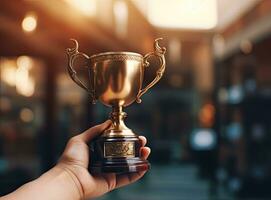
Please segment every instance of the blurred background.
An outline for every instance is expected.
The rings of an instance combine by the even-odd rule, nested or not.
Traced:
[[[158,200],[166,199],[170,200],[239,199],[271,199],[271,106],[271,0],[98,0],[1,0],[0,5],[0,151],[0,194],[3,195],[12,191],[24,183],[37,177],[56,163],[68,139],[91,126],[106,120],[110,109],[100,104],[92,105],[90,97],[70,79],[66,71],[67,61],[65,49],[74,45],[68,40],[73,37],[79,41],[79,50],[89,55],[107,51],[131,51],[145,54],[151,51],[154,39],[160,37],[164,38],[160,45],[167,48],[166,60],[167,66],[164,76],[159,83],[142,98],[143,102],[139,105],[135,103],[125,110],[128,114],[127,125],[139,134],[145,135],[152,150],[151,158],[152,168],[141,181],[122,189],[110,193],[100,199]],[[145,85],[155,76],[157,61],[153,60],[145,75]],[[86,78],[87,70],[78,64],[79,75]]]

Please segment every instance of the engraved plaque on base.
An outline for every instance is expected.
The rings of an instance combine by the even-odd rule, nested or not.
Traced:
[[[135,157],[135,146],[134,142],[105,142],[104,145],[104,156],[105,158],[128,157]]]

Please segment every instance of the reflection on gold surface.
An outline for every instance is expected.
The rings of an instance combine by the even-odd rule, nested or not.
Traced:
[[[143,63],[143,59],[141,56],[141,62],[136,60],[118,61],[111,61],[99,62],[94,64],[94,68],[96,69],[96,95],[102,103],[108,106],[127,106],[131,104],[136,98],[136,96],[141,87],[141,75],[143,68],[142,61]]]

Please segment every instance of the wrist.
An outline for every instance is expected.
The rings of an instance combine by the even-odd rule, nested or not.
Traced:
[[[72,170],[71,170],[67,167],[63,166],[65,165],[58,164],[50,170],[44,174],[35,181],[36,184],[48,189],[48,191],[52,191],[56,192],[53,194],[61,195],[61,199],[68,199],[75,200],[83,199],[83,190],[79,180]]]

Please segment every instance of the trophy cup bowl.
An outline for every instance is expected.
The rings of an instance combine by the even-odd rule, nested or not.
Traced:
[[[141,158],[140,153],[141,144],[137,135],[125,125],[124,120],[127,115],[123,112],[123,108],[130,105],[135,101],[141,103],[141,96],[160,80],[165,70],[165,60],[164,56],[166,49],[160,47],[158,43],[161,38],[155,40],[154,45],[154,51],[143,56],[137,53],[129,52],[109,52],[101,53],[90,56],[78,51],[78,42],[74,39],[75,47],[67,49],[68,59],[69,59],[68,68],[69,74],[73,81],[88,92],[92,99],[92,104],[98,100],[103,104],[113,108],[110,114],[110,118],[112,122],[111,126],[104,131],[101,135],[91,143],[93,151],[91,158],[90,171],[96,173],[101,173],[112,172],[119,173],[136,172],[149,169],[150,165],[148,161]],[[145,68],[149,66],[148,58],[152,56],[157,57],[160,63],[160,67],[157,71],[155,79],[142,90],[142,86]],[[80,56],[84,57],[88,62],[88,85],[82,82],[77,76],[73,66],[75,60]]]
[[[127,52],[121,52],[117,53],[111,52],[91,56],[92,61],[94,69],[95,69],[96,85],[95,84],[97,98],[105,105],[114,107],[119,106],[125,107],[129,105],[135,101],[138,92],[141,88],[142,81],[141,79],[141,75],[143,72],[142,65],[143,57],[139,54]]]

